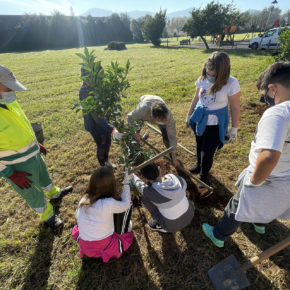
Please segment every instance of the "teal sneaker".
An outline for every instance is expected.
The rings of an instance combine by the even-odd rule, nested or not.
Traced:
[[[253,223],[252,223],[256,232],[260,234],[265,234],[265,226],[259,226]]]
[[[224,247],[224,241],[220,240],[219,240],[214,237],[213,230],[214,227],[209,225],[210,224],[204,223],[202,225],[202,229],[205,234],[216,246],[220,248]]]

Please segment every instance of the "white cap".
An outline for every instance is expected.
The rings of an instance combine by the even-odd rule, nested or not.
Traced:
[[[15,77],[11,71],[5,67],[1,65],[0,66],[0,82],[8,88],[14,91],[23,91],[27,89],[21,84],[21,83],[17,81]]]

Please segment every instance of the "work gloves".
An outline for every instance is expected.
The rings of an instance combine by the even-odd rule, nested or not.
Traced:
[[[123,184],[125,185],[129,185],[130,184],[131,176],[133,174],[128,174],[128,168],[125,168],[124,177]]]
[[[123,135],[123,134],[119,132],[116,128],[114,128],[112,133],[113,137],[113,139],[117,140],[117,141],[122,139]]]
[[[185,123],[186,127],[187,127],[191,126],[189,124],[191,115],[187,115]]]
[[[48,154],[47,153],[47,151],[45,147],[43,147],[45,146],[40,143],[38,143],[40,148],[40,153],[42,153],[44,155]]]
[[[10,180],[22,189],[26,189],[30,187],[32,182],[31,180],[27,178],[27,176],[31,176],[31,174],[26,172],[16,171],[14,171],[11,176],[8,177]]]
[[[232,127],[230,131],[226,134],[226,141],[229,143],[236,141],[237,137],[237,134],[238,128],[234,127]]]
[[[251,181],[251,176],[249,175],[246,179],[244,183],[244,186],[251,187],[256,187],[254,188],[259,187],[270,183],[270,181],[266,180],[263,181],[259,184],[253,184]]]

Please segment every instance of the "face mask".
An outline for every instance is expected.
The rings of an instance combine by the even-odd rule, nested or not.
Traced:
[[[275,105],[275,99],[268,96],[268,89],[266,93],[267,94],[262,94],[260,97],[260,101],[267,104],[268,107],[271,107]]]
[[[266,93],[266,95],[264,97],[266,103],[268,107],[271,107],[275,105],[275,101],[274,98],[269,97]]]
[[[9,91],[11,92],[2,92],[1,95],[2,93],[2,98],[0,99],[0,103],[3,104],[7,104],[11,103],[16,100],[16,95],[14,91]]]
[[[206,73],[206,78],[210,83],[214,83],[215,81],[215,77],[212,77],[207,74]]]
[[[154,122],[158,125],[165,125],[165,123],[161,122],[156,122],[158,121]]]

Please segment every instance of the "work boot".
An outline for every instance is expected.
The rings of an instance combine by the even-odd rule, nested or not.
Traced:
[[[44,225],[45,225],[53,229],[54,229],[58,228],[63,225],[63,223],[61,219],[57,215],[53,215],[52,217],[45,221],[44,220]]]
[[[61,198],[65,196],[71,192],[72,192],[73,189],[72,186],[67,186],[69,187],[66,187],[60,190],[59,193],[50,198],[50,200],[55,201],[60,200]]]

